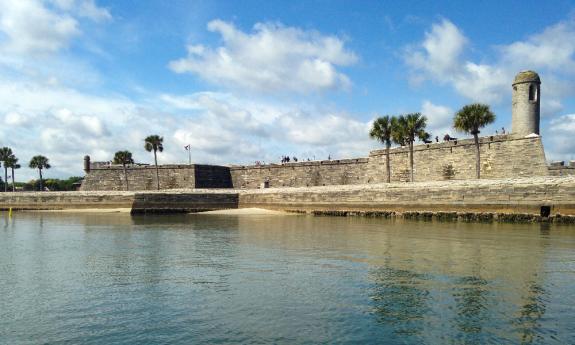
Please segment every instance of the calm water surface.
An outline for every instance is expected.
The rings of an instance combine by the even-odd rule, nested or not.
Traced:
[[[198,215],[132,217],[120,214],[18,214],[12,220],[0,217],[0,344],[183,344],[268,343],[418,344],[575,344],[575,226],[444,223],[300,216],[232,216]]]

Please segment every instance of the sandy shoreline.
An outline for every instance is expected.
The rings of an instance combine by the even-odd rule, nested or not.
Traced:
[[[290,213],[282,211],[271,210],[258,208],[240,208],[238,209],[228,209],[211,211],[196,213],[203,215],[293,215],[296,213]]]
[[[131,212],[131,208],[77,208],[75,209],[64,209],[42,210],[26,210],[18,211],[16,212],[36,213],[40,212],[41,213],[129,213]]]
[[[281,211],[270,210],[258,208],[242,208],[240,209],[228,209],[191,213],[189,214],[214,215],[293,215],[296,213],[292,213]],[[131,212],[131,208],[79,208],[75,209],[64,209],[42,210],[27,210],[19,211],[17,212],[38,213],[88,213],[92,214],[103,213],[125,213],[129,214]]]

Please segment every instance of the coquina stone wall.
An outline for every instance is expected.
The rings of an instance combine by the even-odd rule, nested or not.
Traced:
[[[575,219],[575,176],[551,177],[538,177],[492,180],[463,180],[405,183],[391,183],[289,188],[248,189],[242,190],[207,189],[194,191],[98,192],[32,192],[0,193],[0,210],[13,209],[29,209],[130,208],[133,213],[153,213],[194,212],[219,209],[257,207],[262,208],[336,215],[363,214],[367,216],[406,215],[414,212],[425,216],[431,213],[457,220],[462,212],[467,219],[472,220],[499,220],[536,220],[548,216],[558,217],[571,216],[570,223]],[[527,215],[519,218],[504,215]],[[478,217],[468,217],[471,213]]]
[[[232,188],[232,183],[229,168],[220,166],[208,165],[194,165],[159,165],[160,189],[199,188]],[[86,175],[81,187],[81,191],[121,191],[126,190],[126,186],[123,167],[120,165],[104,165],[100,163],[91,164],[90,170]],[[157,190],[155,166],[151,165],[143,166],[131,165],[126,168],[129,190],[134,191]]]
[[[117,165],[103,166],[97,163],[92,165],[89,173],[87,173],[81,187],[82,191],[118,191],[127,190],[126,187],[124,171],[122,165]],[[193,166],[185,165],[159,165],[160,188],[164,189],[188,187],[193,188],[195,184],[195,178]],[[156,174],[155,165],[143,166],[131,165],[126,168],[129,190],[153,190],[157,188],[156,181]]]
[[[230,167],[234,188],[259,188],[267,181],[269,187],[296,187],[380,183],[386,181],[385,150],[375,150],[366,158],[325,161],[290,163],[278,165]],[[485,179],[493,179],[517,177],[542,176],[548,175],[544,151],[540,137],[518,137],[511,135],[480,137],[481,169],[481,177]],[[418,145],[414,146],[414,177],[416,181],[432,181],[469,179],[475,177],[475,145],[472,139]],[[404,182],[409,180],[409,149],[405,147],[397,147],[390,150],[391,182]]]
[[[385,182],[386,178],[385,150],[375,150],[366,158],[319,161],[247,166],[234,166],[230,167],[206,165],[160,165],[159,170],[161,189],[204,188],[225,188],[248,189],[267,187],[300,187],[371,184]],[[521,177],[544,176],[552,174],[546,164],[545,156],[540,136],[526,137],[510,135],[480,137],[481,165],[481,179],[495,179]],[[414,149],[414,173],[415,181],[430,181],[471,179],[475,177],[475,147],[472,138],[454,141],[416,145]],[[85,191],[110,190],[125,190],[124,173],[122,167],[117,165],[102,165],[95,162],[87,174],[81,188]],[[128,166],[128,183],[131,191],[156,190],[155,166]],[[390,150],[391,182],[404,182],[409,180],[409,151],[407,147],[397,147]]]
[[[234,188],[240,189],[247,188],[260,188],[265,183],[269,187],[296,187],[317,186],[338,185],[363,184],[367,182],[367,170],[370,159],[364,158],[352,159],[290,163],[282,164],[274,164],[258,166],[235,166],[230,168]]]
[[[381,184],[319,187],[248,190],[239,194],[239,207],[259,207],[271,209],[299,211],[353,211],[402,212],[416,211],[439,212],[457,212],[525,214],[541,215],[544,208],[548,208],[549,215],[575,215],[575,176],[563,177],[546,177],[539,177],[495,180],[471,180]]]
[[[481,179],[495,179],[519,177],[542,176],[548,175],[548,171],[541,137],[521,137],[510,135],[480,137]],[[458,180],[474,178],[476,166],[475,155],[475,145],[473,139],[465,139],[414,146],[414,181]],[[409,149],[405,147],[393,148],[390,153],[391,181],[409,181]],[[367,183],[373,183],[384,182],[386,177],[385,162],[385,150],[378,150],[370,152],[367,176]]]
[[[79,192],[30,192],[0,193],[0,210],[54,210],[77,209],[129,209],[134,213],[163,213],[186,212],[195,212],[233,208],[238,208],[238,194],[232,190],[221,190],[211,189],[188,192],[167,192],[149,191],[143,192],[101,191]]]

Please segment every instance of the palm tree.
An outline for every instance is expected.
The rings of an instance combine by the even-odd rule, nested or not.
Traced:
[[[457,112],[454,118],[454,128],[458,131],[468,133],[473,135],[475,144],[476,154],[476,178],[480,179],[480,150],[478,133],[480,133],[480,129],[494,122],[496,117],[494,113],[490,109],[488,105],[477,103],[466,105]]]
[[[10,156],[8,160],[5,161],[5,167],[11,168],[12,184],[12,191],[15,192],[15,185],[14,170],[17,169],[21,168],[21,166],[22,165],[18,164],[18,158],[17,158],[13,155],[11,156]]]
[[[390,183],[391,178],[390,163],[390,148],[392,140],[392,131],[393,129],[392,124],[396,118],[386,115],[386,116],[380,117],[374,120],[372,127],[369,134],[370,138],[380,141],[383,144],[385,144],[386,160],[386,177],[387,183]]]
[[[129,151],[120,151],[116,152],[113,159],[113,163],[116,164],[122,164],[123,167],[125,182],[127,192],[129,189],[127,173],[126,165],[129,164],[133,164],[134,162],[133,158],[132,157],[132,153]]]
[[[163,137],[161,137],[157,135],[149,135],[145,140],[145,147],[146,151],[151,152],[153,151],[154,155],[154,159],[156,170],[157,184],[157,188],[159,191],[160,187],[159,178],[159,173],[157,161],[157,151],[162,152],[163,150]]]
[[[48,161],[47,157],[40,155],[36,155],[38,156],[35,156],[30,160],[29,167],[33,169],[38,169],[39,173],[40,181],[40,191],[43,191],[43,184],[42,169],[47,169],[51,168],[51,166]]]
[[[4,147],[0,148],[0,159],[4,164],[5,177],[4,182],[5,180],[4,188],[4,192],[7,192],[7,182],[8,184],[7,177],[7,173],[8,167],[6,166],[6,162],[13,154],[11,148],[7,147]]]
[[[400,115],[394,125],[393,137],[394,137],[400,145],[408,145],[409,149],[410,177],[410,181],[414,182],[414,166],[413,148],[416,137],[423,141],[426,137],[428,133],[424,130],[427,124],[427,118],[419,113],[409,113],[411,114]]]

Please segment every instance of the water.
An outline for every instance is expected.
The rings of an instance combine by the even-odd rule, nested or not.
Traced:
[[[296,216],[232,216],[198,215],[136,217],[120,214],[18,214],[11,220],[0,218],[0,344],[216,344],[235,343],[258,344],[280,343],[299,344],[326,343],[357,344],[381,343],[394,344],[575,344],[575,226],[411,222],[373,219]]]

